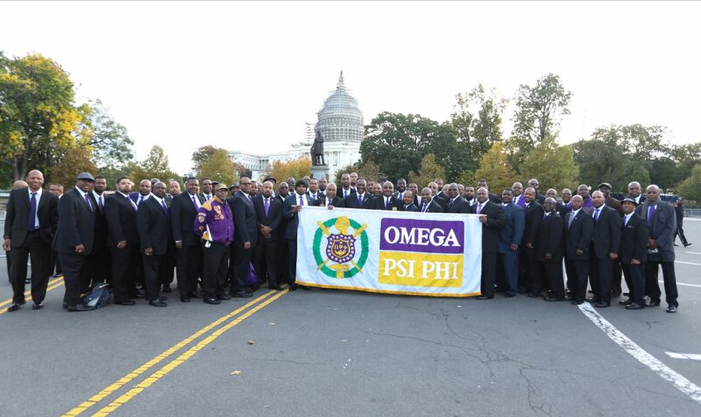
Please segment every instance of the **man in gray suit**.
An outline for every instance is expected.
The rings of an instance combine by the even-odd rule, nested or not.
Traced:
[[[659,187],[653,184],[648,186],[646,190],[647,199],[636,208],[636,213],[645,219],[649,229],[648,252],[648,261],[646,269],[646,279],[645,292],[647,297],[646,306],[660,306],[661,292],[658,283],[658,274],[659,266],[662,267],[668,313],[676,313],[678,306],[678,295],[674,265],[675,257],[673,244],[676,227],[676,216],[674,207],[670,204],[661,200]]]

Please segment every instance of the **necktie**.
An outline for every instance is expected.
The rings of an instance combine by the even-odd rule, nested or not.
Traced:
[[[197,203],[197,201],[194,195],[191,196],[194,207],[195,205],[196,210],[200,208],[199,207]]]
[[[103,201],[103,196],[101,195],[99,196],[98,205],[100,213],[102,213],[104,208]]]
[[[130,205],[135,212],[136,212],[138,208],[136,204],[132,199],[127,196],[126,197],[126,198],[130,204]]]
[[[573,222],[575,217],[575,213],[574,212],[570,214],[570,216],[568,224],[568,230],[571,226],[572,222]]]
[[[358,198],[359,206],[362,207],[363,203],[363,199],[362,195],[359,195]]]
[[[166,216],[167,218],[168,216],[168,209],[166,205],[165,200],[162,200],[161,202],[161,206]]]
[[[422,212],[426,212],[427,208],[427,203],[423,203]]]
[[[143,195],[140,195],[139,198],[137,205],[138,206],[142,203],[144,198]]]
[[[389,207],[389,202],[390,200],[388,196],[386,199],[385,205],[385,209],[388,209]]]
[[[596,208],[595,211],[594,217],[594,221],[596,222],[598,221],[599,213],[600,208]]]
[[[301,195],[299,196],[300,204],[301,206],[305,206],[304,205],[303,197]]]
[[[656,205],[651,205],[648,210],[648,215],[647,219],[648,227],[651,228],[652,226],[653,218],[655,214],[656,210]]]
[[[401,200],[403,200],[403,193],[399,193],[399,197],[397,197]]]
[[[28,229],[30,232],[35,230],[37,205],[36,196],[37,192],[32,192],[31,194],[30,207],[29,220]]]
[[[452,206],[454,202],[454,199],[450,199],[449,206]]]
[[[88,194],[86,193],[84,197],[85,202],[91,212],[93,211],[92,205],[91,205]]]
[[[265,198],[264,204],[264,208],[266,217],[268,216],[269,208],[269,199],[267,198]]]
[[[480,214],[482,209],[482,204],[478,204],[477,210],[477,214]]]
[[[630,215],[626,215],[624,221],[624,227],[628,225],[627,224],[630,218]]]
[[[548,213],[546,212],[543,217],[543,219],[546,219],[548,217]]]

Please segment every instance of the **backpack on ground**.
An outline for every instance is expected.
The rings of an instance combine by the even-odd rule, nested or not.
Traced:
[[[96,309],[101,308],[108,304],[110,299],[110,288],[109,284],[105,283],[98,283],[93,285],[89,292],[83,297],[82,302],[86,307],[91,307]]]

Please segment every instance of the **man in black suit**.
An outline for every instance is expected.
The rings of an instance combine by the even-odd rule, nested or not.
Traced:
[[[595,191],[591,196],[593,207],[592,217],[594,221],[594,233],[591,246],[590,263],[590,280],[594,296],[588,301],[598,308],[610,307],[611,292],[613,273],[613,264],[618,257],[622,228],[622,221],[618,212],[604,204],[604,194],[600,191]]]
[[[637,206],[634,199],[627,197],[621,203],[624,212],[620,254],[620,259],[625,277],[626,283],[629,289],[629,296],[628,300],[619,302],[627,307],[626,309],[636,310],[643,309],[645,305],[643,299],[645,291],[645,265],[647,262],[647,248],[649,233],[645,220],[634,212]]]
[[[470,210],[475,208],[475,206],[470,207],[465,199],[458,195],[458,187],[456,183],[452,183],[448,185],[447,194],[447,198],[446,203],[443,210],[447,213],[460,213],[467,214],[465,213],[475,212]],[[486,187],[485,190],[486,193]]]
[[[80,302],[81,282],[81,277],[86,276],[87,256],[92,253],[93,247],[97,210],[89,196],[94,184],[94,177],[86,172],[78,174],[75,189],[63,195],[58,204],[59,223],[55,240],[55,249],[59,256],[64,276],[65,287],[64,306],[69,312],[93,310],[92,308],[85,306]]]
[[[319,191],[318,184],[318,180],[313,178],[309,180],[309,189],[307,193],[309,197],[309,198],[312,202],[314,206],[316,203],[320,198],[324,196],[323,192]]]
[[[31,256],[31,293],[33,301],[33,309],[37,310],[43,308],[49,278],[51,274],[52,243],[58,224],[58,198],[53,194],[42,189],[44,178],[42,172],[38,170],[31,170],[25,178],[29,188],[15,189],[10,192],[4,226],[4,236],[3,249],[8,252],[11,258],[10,279],[12,284],[13,294],[12,304],[8,307],[8,311],[17,311],[25,302],[25,279],[27,275],[27,259]]]
[[[208,178],[204,178],[201,183],[202,187],[201,186],[201,191],[202,193],[200,195],[204,201],[207,201],[213,198],[213,184],[212,180]]]
[[[11,263],[11,259],[10,248],[6,249],[5,248],[8,283],[12,286]],[[28,188],[28,184],[23,180],[19,180],[14,182],[12,186],[12,190],[19,189],[24,189]],[[25,283],[31,283],[31,277],[27,277],[29,278],[25,280]],[[52,257],[55,259],[55,256]]]
[[[251,181],[249,177],[242,177],[239,183],[240,191],[230,198],[227,201],[232,210],[234,218],[234,241],[231,247],[233,261],[230,265],[231,288],[230,293],[232,297],[247,298],[252,296],[253,292],[247,288],[247,282],[253,250],[257,242],[258,230],[258,222],[250,193]]]
[[[297,238],[298,220],[297,214],[305,206],[309,206],[310,202],[306,194],[307,185],[304,181],[300,180],[295,183],[295,191],[287,197],[283,206],[283,218],[287,219],[287,224],[285,232],[285,239],[288,244],[288,272],[290,284],[290,291],[295,291],[299,285],[295,283],[296,277]],[[329,183],[326,189],[327,199],[330,193],[329,188],[333,183]],[[301,288],[306,290],[309,288],[301,285]]]
[[[428,187],[426,187],[422,190],[421,195],[420,212],[443,212],[442,206],[434,200],[431,189]]]
[[[494,297],[496,272],[497,253],[498,247],[500,229],[506,226],[506,218],[502,207],[488,200],[488,190],[483,187],[478,189],[476,194],[477,204],[469,209],[471,213],[480,214],[479,220],[482,224],[482,265],[481,288],[481,295],[476,298],[480,300],[492,299]],[[459,198],[467,208],[467,203],[461,197],[457,197],[457,184],[450,184],[449,192],[449,196]]]
[[[323,207],[345,207],[345,201],[336,194],[337,189],[335,183],[328,183],[326,190],[326,195],[317,200],[315,205]],[[348,198],[352,199],[356,198],[356,193],[351,193]],[[310,199],[310,205],[312,202]]]
[[[534,188],[528,186],[524,193],[526,203],[525,208],[525,224],[522,245],[522,250],[519,260],[519,292],[528,292],[528,297],[533,298],[539,297],[542,289],[542,278],[535,257],[534,245],[537,239],[540,223],[544,215],[544,209],[536,200],[536,192]]]
[[[141,296],[136,287],[136,275],[137,267],[140,263],[139,238],[136,222],[137,210],[136,203],[129,196],[133,182],[128,177],[120,177],[117,181],[115,194],[106,200],[104,210],[108,229],[106,245],[111,254],[112,264],[111,272],[113,293],[115,304],[122,305],[133,305],[136,303],[130,298]]]
[[[467,201],[469,206],[471,207],[475,205],[477,201],[475,197],[475,190],[474,186],[468,185],[464,187],[463,198]],[[445,205],[443,205],[444,210],[445,209]]]
[[[341,189],[337,191],[338,198],[345,199],[356,192],[351,188],[350,179],[350,174],[342,174],[341,179]],[[328,190],[328,184],[327,187]]]
[[[195,233],[194,224],[199,209],[205,201],[203,197],[198,195],[199,183],[196,177],[188,177],[185,184],[186,191],[173,198],[170,208],[172,234],[175,246],[178,286],[181,302],[189,302],[191,298],[200,298],[197,288],[202,269],[202,258],[201,237]]]
[[[399,203],[394,196],[394,189],[393,184],[389,181],[385,181],[382,185],[382,195],[374,200],[374,209],[379,210],[383,210],[396,211]]]
[[[134,192],[130,194],[130,198],[136,203],[138,209],[142,203],[146,201],[151,195],[152,188],[152,184],[150,180],[144,179],[140,181],[139,186],[138,192]]]
[[[544,206],[545,214],[539,226],[538,235],[534,246],[535,250],[535,257],[543,274],[547,277],[549,285],[550,292],[544,299],[547,301],[563,301],[565,298],[562,271],[564,222],[562,218],[556,210],[556,199],[549,197],[545,201]]]
[[[285,236],[288,222],[284,215],[278,228],[278,233],[279,237],[277,250],[276,248],[277,279],[279,283],[290,283],[289,275],[288,254],[288,242]],[[281,206],[283,206],[286,199],[289,195],[289,185],[284,181],[278,184],[278,191],[275,195],[274,198],[279,201]],[[320,179],[320,192],[322,182]],[[324,190],[326,189],[326,185],[324,182]],[[326,178],[322,178],[323,181]]]
[[[577,305],[584,303],[586,297],[589,269],[590,248],[594,230],[594,225],[593,220],[589,214],[582,209],[583,203],[582,196],[576,195],[571,198],[572,211],[566,214],[565,219],[565,266],[567,274],[567,287],[570,292],[572,304]]]
[[[87,268],[88,274],[84,277],[85,279],[81,284],[81,292],[85,293],[88,292],[91,286],[97,283],[111,282],[110,273],[110,254],[106,244],[108,229],[105,213],[105,209],[107,194],[103,193],[107,190],[107,183],[104,176],[98,175],[95,179],[94,187],[90,195],[93,205],[98,208],[95,213],[96,217],[95,234],[93,249],[87,260],[88,264]]]
[[[418,208],[414,203],[414,196],[412,190],[407,190],[403,192],[403,199],[402,203],[399,208],[399,211],[420,212]]]
[[[368,209],[372,207],[373,203],[374,197],[367,193],[366,189],[367,183],[364,178],[359,178],[356,182],[356,193],[352,195],[345,199],[345,206],[348,208],[357,208]]]
[[[137,228],[139,235],[142,254],[146,292],[146,296],[150,305],[157,307],[166,307],[165,298],[160,296],[161,285],[166,275],[169,263],[167,258],[172,255],[172,232],[170,222],[170,213],[165,200],[166,192],[166,184],[157,181],[152,188],[153,192],[151,197],[141,204],[137,213]]]
[[[539,182],[537,179],[533,178],[528,181],[528,187],[530,187],[534,189],[536,194],[536,200],[539,204],[543,204],[545,200],[545,196],[544,196],[538,192],[539,186]]]
[[[500,204],[501,202],[501,197],[497,195],[490,192],[489,191],[487,181],[484,179],[480,179],[477,184],[477,188],[483,188],[487,189],[489,200],[496,204]]]
[[[253,263],[258,276],[259,284],[267,280],[269,289],[281,290],[282,288],[277,277],[276,253],[280,237],[278,229],[282,221],[282,205],[279,200],[272,197],[273,191],[273,182],[267,181],[262,184],[262,193],[253,198],[253,203],[258,221],[258,232],[257,243],[254,249],[253,258]]]
[[[640,183],[636,181],[628,183],[628,196],[632,198],[639,206],[646,200],[646,196],[642,194],[642,189]]]
[[[397,181],[395,195],[394,193],[395,198],[399,201],[403,201],[404,192],[405,192],[407,187],[407,183],[405,179],[400,177]]]

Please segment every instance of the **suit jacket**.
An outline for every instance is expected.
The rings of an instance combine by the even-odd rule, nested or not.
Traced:
[[[616,210],[605,205],[601,207],[598,219],[594,221],[594,233],[593,238],[594,252],[592,255],[599,259],[603,259],[608,258],[610,252],[618,253],[620,249],[620,244],[622,228],[622,219]],[[595,212],[592,212],[592,218],[595,218]]]
[[[511,243],[520,246],[515,253],[519,253],[525,227],[525,214],[524,209],[512,203],[503,207],[505,218],[505,226],[499,231],[498,253],[506,253],[511,252],[510,247]]]
[[[76,254],[75,247],[80,244],[84,245],[85,249],[80,255],[86,256],[92,254],[95,230],[95,211],[97,207],[90,208],[78,190],[74,188],[70,191],[64,194],[58,201],[58,211],[59,219],[54,248],[57,252],[63,253]]]
[[[452,204],[450,203],[450,199],[447,200],[444,208],[444,212],[449,213],[470,213],[472,208],[464,198],[457,196],[454,200]]]
[[[106,244],[108,229],[104,208],[106,205],[107,199],[111,197],[103,192],[102,196],[103,204],[103,209],[100,210],[97,197],[96,198],[94,192],[90,192],[89,195],[94,207],[96,207],[95,214],[96,214],[95,235],[93,249],[92,253],[97,253],[106,250]]]
[[[260,226],[267,226],[271,228],[271,239],[276,239],[279,235],[279,230],[282,220],[282,205],[278,199],[271,197],[269,202],[268,215],[265,214],[265,204],[263,195],[260,194],[253,198],[253,203],[258,223],[258,241],[262,242],[266,240],[260,231]]]
[[[108,228],[107,239],[107,247],[116,247],[118,242],[126,240],[127,247],[139,245],[139,236],[136,222],[137,212],[130,202],[130,198],[125,198],[121,193],[115,193],[105,202],[105,215]]]
[[[590,259],[590,244],[592,240],[594,232],[594,223],[592,217],[581,208],[574,216],[574,212],[569,212],[565,217],[565,242],[566,256],[568,260],[577,261],[585,261]],[[577,255],[578,248],[584,253]],[[575,219],[571,220],[573,215]]]
[[[606,205],[616,210],[622,218],[624,214],[621,203],[620,201],[612,197],[609,197],[605,202]]]
[[[558,202],[557,204],[556,202],[556,210],[564,220],[565,219],[567,214],[572,210],[570,206]]]
[[[355,193],[345,199],[345,207],[349,208],[364,209],[370,209],[374,204],[373,202],[374,198],[372,195],[366,192],[363,196],[362,207],[360,205],[359,200],[359,194]]]
[[[673,262],[675,259],[674,246],[673,248],[675,230],[677,230],[676,215],[674,208],[671,204],[658,199],[656,211],[652,218],[651,227],[649,227],[649,237],[655,240],[657,244],[658,253],[650,253],[647,260],[661,262]],[[647,223],[647,218],[649,205],[649,201],[646,201],[637,207],[636,214],[640,215]]]
[[[251,200],[243,191],[238,191],[231,197],[227,201],[232,211],[234,218],[234,244],[238,246],[243,246],[245,242],[250,242],[251,246],[255,246],[257,242],[258,230],[258,221],[256,215],[255,209]]]
[[[429,203],[427,207],[426,212],[432,212],[443,213],[444,211],[443,207],[437,202],[434,200]],[[423,203],[420,203],[417,207],[419,212],[421,212],[423,208]]]
[[[6,214],[4,226],[4,238],[11,238],[11,247],[19,247],[24,245],[28,233],[29,221],[30,201],[29,192],[27,188],[12,190],[6,208]],[[58,225],[58,197],[43,189],[37,207],[37,215],[39,222],[39,227],[40,235],[46,243],[52,244]]]
[[[137,212],[137,226],[140,242],[141,251],[151,247],[154,255],[166,255],[172,247],[172,231],[170,221],[170,215],[165,213],[160,203],[155,200],[155,198],[152,197],[141,203]]]
[[[405,204],[401,204],[399,208],[398,209],[399,211],[418,212],[420,211],[416,205],[412,203],[413,204],[411,204],[407,206]]]
[[[534,245],[535,251],[535,258],[540,261],[556,263],[562,263],[563,253],[563,241],[564,221],[557,211],[555,210],[543,218],[539,225],[539,229],[536,241]],[[546,254],[550,254],[552,258],[549,260],[544,259]]]
[[[320,191],[317,191],[316,196],[314,199],[312,195],[308,190],[306,194],[307,195],[310,201],[314,203],[313,205],[316,205],[316,201],[325,196],[325,193]]]
[[[629,218],[628,224],[624,224],[621,240],[620,259],[622,264],[631,264],[632,259],[636,259],[646,264],[648,256],[647,248],[649,233],[645,219],[634,213]]]
[[[197,217],[198,209],[193,202],[190,194],[186,191],[172,198],[172,202],[170,206],[171,225],[173,242],[182,241],[184,246],[196,246],[200,245],[201,240],[200,236],[195,233],[194,226],[195,218]],[[194,195],[200,205],[204,203],[204,198],[200,195]]]
[[[283,218],[287,220],[285,235],[285,239],[296,239],[297,234],[298,222],[298,218],[297,213],[294,213],[291,211],[294,206],[298,205],[298,199],[299,197],[295,191],[286,197],[283,207]],[[309,199],[304,195],[305,205],[310,205]]]
[[[342,187],[338,187],[337,190],[337,197],[338,197],[343,200],[344,199],[345,199],[343,196],[343,191]],[[349,190],[349,194],[345,197],[350,197],[354,194],[356,194],[356,190],[354,188],[350,188]]]
[[[482,223],[482,249],[483,253],[496,253],[498,249],[498,246],[500,230],[506,226],[506,219],[503,208],[499,205],[488,200],[484,204],[480,213],[487,216],[487,223]],[[469,207],[470,213],[476,213],[477,205]],[[467,202],[461,198],[465,206],[467,206]]]
[[[395,207],[398,211],[398,204],[400,204],[400,202],[393,196],[390,197],[390,201],[388,206],[385,206],[385,197],[386,196],[382,195],[381,196],[375,199],[373,209],[380,210],[393,210]]]
[[[535,244],[539,230],[539,227],[544,215],[544,210],[542,206],[534,200],[530,204],[525,207],[525,226],[522,244],[525,245],[528,243]]]
[[[135,203],[138,207],[140,205],[138,201],[141,196],[142,195],[138,192],[133,192],[129,194],[129,196]],[[146,200],[141,201],[144,202],[153,196],[150,193],[146,199]]]
[[[341,198],[339,196],[335,196],[332,200],[329,200],[328,196],[324,196],[324,197],[317,200],[315,205],[318,206],[322,206],[326,207],[330,205],[334,206],[335,207],[346,207],[345,201]],[[353,199],[354,198],[354,194],[353,194],[348,198]]]
[[[501,197],[495,194],[491,193],[488,192],[488,200],[496,204],[501,204],[502,202]]]

